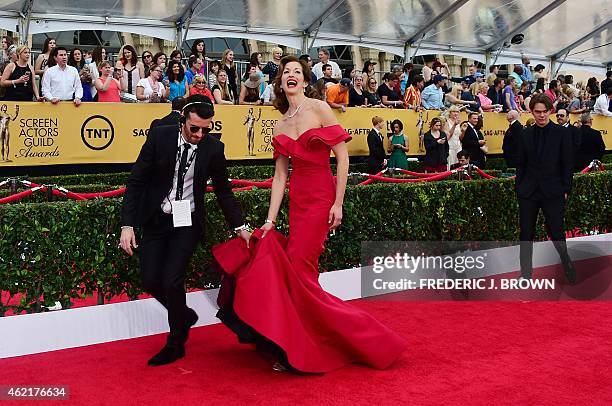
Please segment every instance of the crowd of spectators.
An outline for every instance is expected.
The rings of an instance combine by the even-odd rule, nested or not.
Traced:
[[[24,101],[49,101],[72,100],[77,106],[82,102],[100,101],[113,102],[170,102],[174,99],[196,93],[210,96],[215,104],[235,104],[271,105],[274,98],[273,81],[278,72],[283,50],[279,48],[272,49],[272,61],[263,61],[261,52],[252,53],[243,74],[239,74],[232,49],[225,49],[220,60],[208,60],[204,40],[195,40],[187,56],[180,50],[173,50],[168,57],[162,51],[155,54],[147,50],[139,57],[132,45],[124,45],[112,61],[103,46],[95,48],[90,52],[76,48],[68,49],[58,45],[55,39],[47,38],[32,67],[30,49],[26,46],[17,46],[9,36],[2,37],[0,95],[3,100]],[[347,107],[367,107],[445,110],[452,106],[472,112],[496,111],[501,112],[515,110],[520,113],[529,111],[529,100],[534,94],[543,93],[551,99],[556,110],[565,109],[571,113],[591,112],[612,117],[612,71],[600,85],[595,77],[591,78],[585,83],[574,83],[571,75],[560,75],[551,81],[542,64],[531,67],[529,58],[524,57],[506,77],[500,77],[499,66],[490,66],[487,77],[473,65],[469,66],[467,76],[453,77],[447,64],[441,62],[436,58],[428,58],[420,71],[411,63],[393,66],[390,72],[379,75],[375,61],[365,61],[361,72],[352,65],[342,70],[336,62],[330,59],[329,51],[324,48],[318,50],[319,61],[315,64],[309,55],[300,56],[312,69],[310,84],[322,100],[327,100],[331,107],[345,111]]]

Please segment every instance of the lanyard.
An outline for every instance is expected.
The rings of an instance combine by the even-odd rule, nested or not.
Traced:
[[[197,153],[197,149],[195,149],[191,155],[184,168],[182,172],[177,174],[177,188],[175,200],[182,200],[184,180],[189,169],[193,162],[195,158]],[[184,147],[183,150],[184,152],[188,153],[188,149],[187,151]],[[180,168],[180,162],[179,164],[179,170]],[[179,152],[180,154],[180,147]]]

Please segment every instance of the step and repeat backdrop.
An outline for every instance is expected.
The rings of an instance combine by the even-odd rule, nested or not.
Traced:
[[[0,105],[0,166],[27,166],[88,163],[130,163],[134,162],[147,135],[151,121],[170,113],[170,104],[136,104],[84,103],[78,108],[67,102],[54,105],[47,103],[24,103],[6,102]],[[224,141],[226,155],[229,160],[271,159],[273,150],[271,144],[273,127],[281,116],[279,112],[268,106],[216,106],[212,134]],[[436,111],[421,112],[373,108],[348,108],[346,113],[336,112],[339,122],[354,138],[348,145],[350,156],[368,155],[367,134],[372,127],[371,118],[377,115],[386,120],[390,133],[390,121],[398,119],[404,124],[404,134],[409,138],[409,155],[419,155],[425,153],[419,143],[419,130],[427,131],[432,118],[440,114]],[[504,134],[508,124],[503,113],[485,113],[483,132],[486,138],[490,154],[500,153]],[[607,150],[612,149],[612,119],[600,116],[594,116],[593,128],[602,131]],[[525,122],[531,115],[523,114],[520,121]],[[254,147],[249,151],[249,136],[254,142]],[[579,119],[579,115],[572,115],[572,122]],[[466,119],[466,114],[462,112],[462,119]]]

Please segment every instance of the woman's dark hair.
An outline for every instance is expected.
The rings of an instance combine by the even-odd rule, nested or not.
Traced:
[[[162,56],[166,57],[166,63],[168,59],[164,52],[157,52],[153,57],[153,63],[159,66],[158,59]]]
[[[82,69],[85,64],[85,63],[82,50],[79,48],[73,48],[70,52],[68,58],[67,64],[76,68],[79,70]],[[76,62],[74,55],[77,51],[81,53],[81,60],[80,62]]]
[[[535,92],[536,91],[544,91],[545,89],[545,78],[538,78],[536,82]]]
[[[257,56],[262,54],[259,52],[255,52],[251,54],[250,59],[250,64],[253,65],[259,66],[258,58],[259,57]]]
[[[523,68],[521,66],[517,65],[516,64],[513,70],[513,72],[519,74],[517,75],[522,75],[523,73]]]
[[[495,65],[491,65],[489,68],[489,72],[492,73],[493,73],[493,71],[499,66]]]
[[[373,66],[373,63],[369,60],[364,63],[364,64],[362,72],[364,73],[368,73],[369,71],[370,66]]]
[[[146,54],[151,55],[151,59],[150,63],[153,63],[153,58],[152,60],[153,55],[151,51],[147,50],[142,53],[141,58],[142,61],[145,66],[147,66],[147,63],[145,61],[145,57],[148,55]]]
[[[403,70],[406,74],[407,73],[413,69],[414,67],[415,66],[411,63],[405,63],[403,66]]]
[[[278,73],[275,78],[273,84],[274,91],[276,99],[273,102],[274,107],[284,115],[289,109],[289,104],[286,96],[281,87],[282,83],[282,73],[288,63],[295,62],[300,64],[305,83],[310,84],[311,76],[311,71],[306,62],[292,55],[290,55],[282,58],[280,62]],[[312,86],[307,86],[305,93],[306,97],[313,98],[318,98],[313,91]]]
[[[45,39],[43,46],[42,53],[44,54],[48,52],[49,52],[49,44],[52,40],[56,41],[56,39],[54,38],[49,37]]]
[[[203,119],[207,119],[214,116],[214,106],[212,102],[208,97],[199,94],[195,94],[190,96],[185,99],[184,107],[182,109],[182,115],[186,118],[188,118],[190,113],[194,113]]]
[[[392,121],[390,125],[391,127],[392,133],[395,126],[396,125],[398,125],[401,133],[402,130],[403,132],[403,123],[398,119],[396,119]]]
[[[182,61],[183,56],[182,52],[179,50],[173,50],[170,55],[170,57],[169,59],[173,60],[175,56],[180,55]]]
[[[536,72],[539,72],[545,69],[545,66],[541,64],[537,64],[534,68],[535,73]]]
[[[166,72],[166,76],[167,76],[169,81],[171,82],[175,81],[180,82],[182,82],[185,75],[185,72],[183,67],[181,63],[175,60],[171,60],[168,64]],[[178,65],[179,67],[179,72],[177,76],[173,72],[173,67],[175,66]]]
[[[57,47],[50,50],[52,51],[49,52],[49,56],[47,64],[48,69],[49,68],[54,66],[57,65],[55,58],[57,55],[58,49]]]
[[[221,67],[220,61],[215,60],[211,60],[213,61],[210,61],[208,67],[209,67],[209,71],[212,72],[212,67],[216,65],[218,68],[222,68]]]
[[[92,51],[92,63],[93,61],[96,65],[96,66],[101,62],[103,61],[102,52],[104,48],[102,47],[95,47]]]
[[[430,128],[432,127],[437,123],[441,123],[441,121],[439,117],[435,117],[431,120],[430,124]]]
[[[196,39],[193,43],[191,49],[191,55],[196,55],[199,57],[200,57],[204,58],[206,53],[206,48],[205,43],[203,39]],[[200,42],[201,43],[204,45],[203,52],[200,54],[197,50],[197,46]]]
[[[132,54],[130,61],[129,61],[132,66],[136,66],[137,62],[137,56],[136,51],[134,47],[130,45],[124,45],[121,50],[120,60],[124,66],[129,62],[125,59],[124,55],[124,51],[126,50],[131,51],[131,56]]]
[[[344,70],[342,74],[342,78],[347,78],[351,79],[351,72],[355,70],[355,69],[354,65],[348,65]]]
[[[413,77],[410,83],[411,85],[415,86],[419,83],[424,81],[424,79],[422,75],[417,75]]]

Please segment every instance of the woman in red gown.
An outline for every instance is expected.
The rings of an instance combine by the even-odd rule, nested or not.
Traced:
[[[261,348],[272,349],[278,361],[274,366],[275,370],[289,369],[312,373],[326,372],[353,362],[362,363],[375,368],[386,368],[394,362],[407,346],[405,340],[366,313],[325,292],[318,283],[318,262],[328,233],[341,225],[343,202],[348,173],[348,151],[345,143],[352,138],[340,126],[327,103],[305,96],[311,69],[293,56],[283,57],[275,83],[275,107],[284,114],[275,127],[273,140],[275,167],[268,218],[263,226],[253,234],[249,249],[241,238],[213,247],[214,258],[225,273],[219,298],[219,318],[238,335],[240,342],[255,343]],[[289,222],[290,236],[286,238],[275,230],[276,218],[283,199],[290,158],[293,166],[289,194]],[[330,149],[337,158],[337,182],[333,177],[329,163]]]

